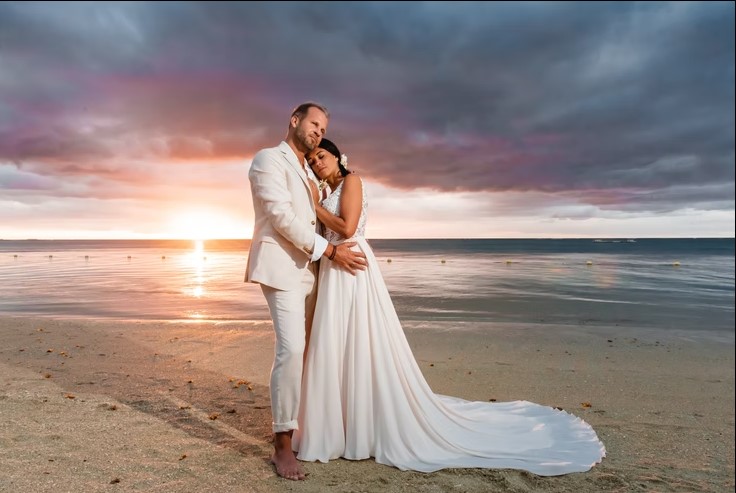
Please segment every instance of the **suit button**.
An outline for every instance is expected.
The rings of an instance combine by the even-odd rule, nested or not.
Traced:
[[[312,225],[316,225],[316,221],[312,220],[314,221],[311,221],[311,223]]]

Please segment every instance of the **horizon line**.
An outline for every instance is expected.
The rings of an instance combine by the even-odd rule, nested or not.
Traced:
[[[656,239],[736,239],[736,236],[581,236],[579,237],[413,237],[365,238],[369,241],[374,240],[399,240],[403,241],[410,240],[523,240],[594,240],[598,239],[623,240]],[[252,238],[0,238],[0,241],[206,241],[252,241]]]

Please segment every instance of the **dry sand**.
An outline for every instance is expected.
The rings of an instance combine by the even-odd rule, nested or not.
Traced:
[[[511,470],[448,470],[427,474],[401,471],[369,461],[336,460],[326,464],[305,464],[309,479],[298,483],[278,478],[267,462],[271,449],[268,377],[274,340],[268,323],[169,323],[99,322],[0,317],[0,491],[17,493],[142,491],[149,492],[401,492],[405,491],[454,492],[734,491],[734,345],[732,336],[699,340],[673,335],[664,340],[653,334],[619,328],[591,330],[544,326],[525,328],[497,326],[478,330],[477,324],[454,324],[451,330],[407,327],[407,335],[426,378],[435,392],[476,400],[528,400],[565,409],[590,422],[607,448],[607,457],[589,472],[548,478]]]

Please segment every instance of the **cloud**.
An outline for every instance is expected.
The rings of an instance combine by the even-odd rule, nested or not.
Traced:
[[[0,3],[0,161],[7,169],[0,176],[2,194],[35,188],[58,194],[147,196],[145,184],[169,175],[175,165],[183,173],[204,169],[223,174],[215,186],[242,192],[242,180],[227,164],[240,159],[244,167],[259,148],[275,145],[284,137],[290,109],[306,99],[324,102],[333,113],[328,133],[369,181],[399,190],[430,190],[440,193],[471,192],[476,199],[487,193],[527,194],[552,208],[562,196],[588,207],[621,210],[734,209],[734,7],[732,2],[524,2],[348,2],[22,3]],[[152,188],[169,197],[179,181],[154,184]],[[17,167],[11,180],[7,166]],[[80,185],[60,184],[75,179]]]

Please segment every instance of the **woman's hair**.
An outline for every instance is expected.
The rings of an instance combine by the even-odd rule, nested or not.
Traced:
[[[351,173],[340,162],[341,158],[341,154],[337,146],[331,141],[325,138],[322,138],[320,144],[317,146],[327,151],[336,157],[340,173],[344,177]]]

